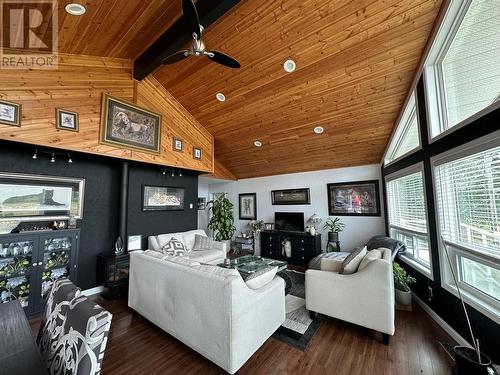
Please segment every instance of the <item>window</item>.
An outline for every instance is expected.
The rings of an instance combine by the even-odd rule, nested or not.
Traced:
[[[413,92],[407,104],[394,133],[394,135],[387,150],[384,160],[385,165],[397,160],[420,147],[420,139],[418,121],[416,107],[415,93]]]
[[[458,150],[433,159],[433,163],[435,171],[436,199],[439,221],[439,232],[446,242],[452,261],[452,265],[457,274],[461,288],[469,299],[497,314],[500,310],[500,132],[496,132],[486,138],[463,147]],[[446,259],[443,255],[444,266],[443,285],[451,289],[455,288]]]
[[[419,164],[390,175],[386,177],[386,182],[389,224],[390,236],[401,241],[406,244],[406,252],[402,255],[402,259],[408,262],[422,272],[427,276],[432,276],[430,262],[430,254],[427,223],[426,202],[424,189],[423,165]]]
[[[500,88],[500,23],[500,7],[496,1],[486,0],[468,0],[451,2],[434,41],[425,65],[424,74],[428,106],[428,113],[431,137],[434,137],[458,125],[468,123],[473,116],[484,110],[487,112],[499,106]]]

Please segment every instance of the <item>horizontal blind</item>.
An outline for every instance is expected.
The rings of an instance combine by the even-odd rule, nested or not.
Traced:
[[[445,55],[442,64],[448,121],[447,128],[453,127],[460,122],[492,104],[500,96],[500,5],[498,0],[474,0],[470,6],[449,49]]]
[[[388,210],[389,224],[424,234],[427,234],[427,226],[423,185],[423,176],[421,171],[388,181],[386,185],[387,189]]]
[[[478,250],[500,259],[500,146],[439,165],[436,169],[436,194],[441,232],[446,239],[466,247]]]

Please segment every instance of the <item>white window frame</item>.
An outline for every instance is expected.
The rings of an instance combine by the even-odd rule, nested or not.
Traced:
[[[500,98],[497,98],[492,104],[471,116],[463,120],[450,128],[447,128],[448,122],[446,92],[444,85],[444,79],[442,69],[442,63],[471,5],[473,0],[465,0],[461,1],[450,1],[440,26],[436,34],[424,64],[423,75],[428,125],[428,141],[431,143],[455,131],[500,107]]]
[[[418,111],[419,105],[416,90],[415,88],[408,97],[408,101],[404,104],[405,108],[398,120],[397,125],[390,139],[386,150],[383,157],[383,162],[384,166],[390,165],[414,153],[422,148],[422,141],[420,131],[420,120]],[[413,113],[414,111],[417,121],[418,146],[410,150],[397,158],[390,161],[386,161],[389,156],[394,153],[395,149],[399,146],[407,133],[410,125]],[[415,109],[410,109],[409,105],[411,96],[414,96],[415,105]]]
[[[427,267],[423,262],[419,261],[411,255],[403,253],[398,255],[401,260],[427,277],[432,280],[434,280],[434,276],[432,262],[433,257],[432,254],[431,243],[429,233],[429,218],[427,210],[426,181],[423,161],[395,172],[385,177],[385,183],[387,189],[387,183],[393,180],[413,174],[418,172],[422,172],[422,178],[424,198],[424,202],[426,221],[426,233],[401,228],[395,225],[391,225],[388,218],[388,230],[394,229],[407,234],[411,236],[414,235],[422,236],[427,238],[429,249],[429,266]],[[390,210],[388,199],[387,201],[387,209]],[[387,212],[388,217],[389,219],[389,214]]]
[[[459,283],[464,300],[485,315],[500,325],[500,301],[477,289],[460,280],[460,271],[459,267],[460,257],[467,258],[490,267],[500,270],[500,262],[495,258],[478,250],[461,245],[448,240],[445,240],[450,256],[454,271],[459,279]],[[437,199],[437,189],[436,168],[440,165],[496,147],[500,146],[500,130],[499,130],[488,135],[431,158],[431,165],[434,182],[433,183],[434,195]],[[439,255],[441,282],[441,286],[446,290],[458,297],[458,292],[454,282],[450,267],[444,251],[444,246],[441,240],[441,224],[439,216],[439,204],[435,200],[435,211],[437,227],[437,231],[439,238]]]

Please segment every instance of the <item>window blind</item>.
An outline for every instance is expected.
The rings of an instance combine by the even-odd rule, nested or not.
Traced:
[[[500,146],[436,166],[436,193],[441,233],[447,240],[500,259]]]
[[[386,185],[387,192],[389,224],[423,234],[427,234],[427,225],[423,181],[423,173],[421,171],[388,181]]]

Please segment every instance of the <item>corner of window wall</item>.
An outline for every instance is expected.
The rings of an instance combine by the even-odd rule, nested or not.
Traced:
[[[406,251],[398,256],[400,259],[430,279],[434,280],[432,265],[432,260],[429,236],[427,206],[427,201],[425,191],[425,179],[423,162],[421,162],[397,171],[385,177],[386,190],[387,196],[387,211],[389,227],[389,234],[391,237],[401,241],[406,245]]]
[[[476,119],[500,107],[500,37],[500,24],[498,20],[500,16],[500,8],[495,1],[481,0],[465,0],[463,1],[450,1],[442,22],[437,32],[424,65],[423,73],[429,131],[429,143],[434,141],[470,123]]]
[[[384,166],[387,166],[407,156],[420,149],[421,145],[419,121],[417,107],[416,94],[414,90],[409,97],[407,102],[391,138],[383,159]]]
[[[434,179],[437,230],[439,237],[439,256],[442,287],[458,297],[458,293],[452,273],[452,267],[457,278],[464,300],[494,321],[500,324],[500,129],[488,135],[431,158],[432,172]],[[451,260],[451,266],[445,252],[445,243]]]

